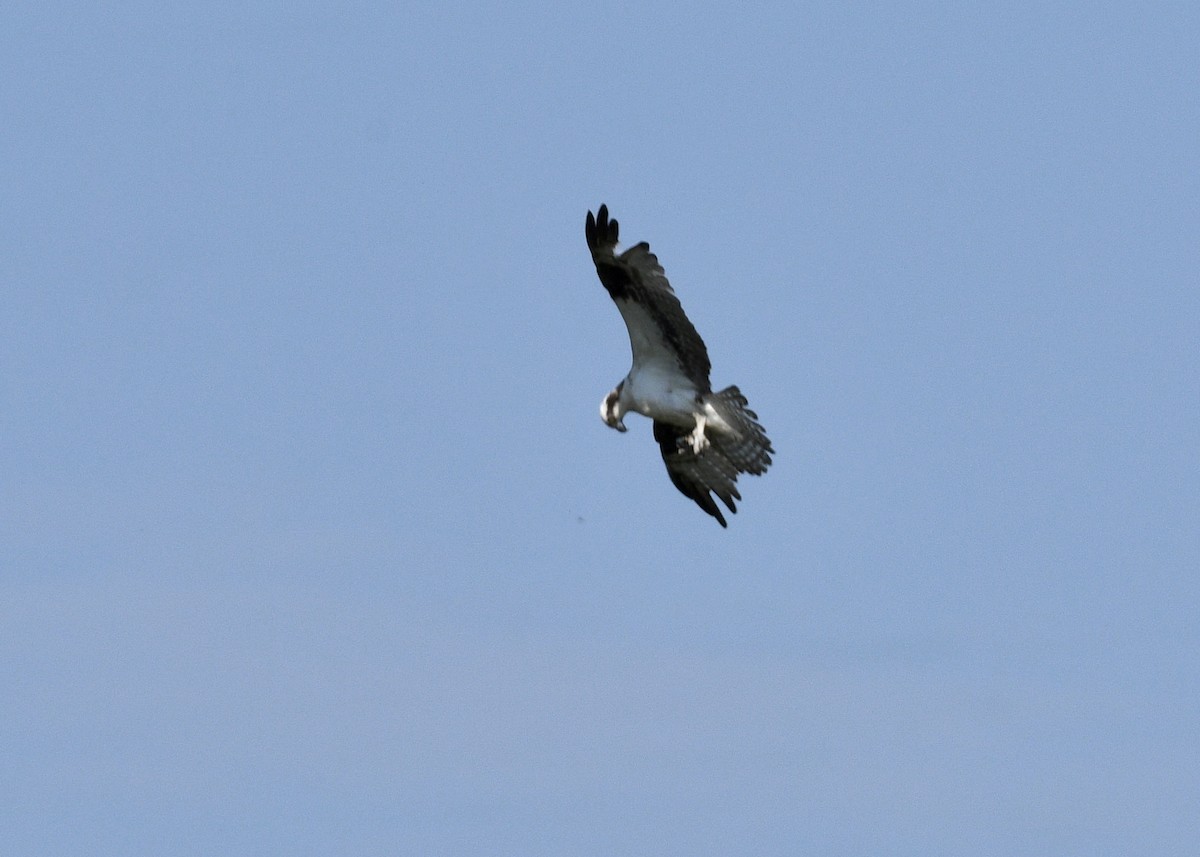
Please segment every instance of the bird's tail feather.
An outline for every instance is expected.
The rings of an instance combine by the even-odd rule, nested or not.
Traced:
[[[763,427],[758,422],[757,414],[747,407],[748,401],[736,386],[732,386],[710,395],[709,402],[723,420],[736,430],[737,434],[733,435],[718,431],[707,432],[708,439],[739,472],[760,475],[766,472],[772,461],[771,455],[774,451]]]

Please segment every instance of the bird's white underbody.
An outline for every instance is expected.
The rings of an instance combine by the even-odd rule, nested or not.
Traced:
[[[680,373],[662,371],[656,364],[651,366],[633,369],[615,390],[606,397],[600,407],[602,419],[613,428],[624,431],[623,415],[629,412],[639,413],[653,420],[692,429],[686,440],[695,456],[701,454],[709,445],[707,431],[711,429],[732,437],[740,437],[740,432],[728,423],[712,405],[692,386],[679,383]]]

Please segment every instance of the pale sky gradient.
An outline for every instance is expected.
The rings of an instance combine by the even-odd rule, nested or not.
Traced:
[[[0,854],[570,855],[1110,855],[1191,853],[1200,836],[1200,13],[1193,4],[691,4],[16,4],[0,26],[0,694]],[[645,419],[618,435],[599,421],[598,402],[629,369],[625,329],[593,271],[583,237],[584,214],[606,201],[627,242],[649,240],[711,352],[714,385],[740,384],[778,450],[769,475],[742,479],[743,502],[726,532],[670,486]]]

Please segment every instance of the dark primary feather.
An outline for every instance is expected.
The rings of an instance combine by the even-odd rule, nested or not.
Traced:
[[[653,424],[654,439],[658,442],[669,477],[676,488],[719,522],[722,527],[727,527],[726,519],[710,493],[715,493],[732,512],[736,513],[735,500],[741,499],[735,484],[738,469],[712,444],[698,455],[694,453],[688,440],[689,430],[656,420]]]
[[[620,309],[623,302],[629,301],[641,307],[661,331],[669,347],[679,356],[676,363],[701,393],[708,392],[711,365],[704,342],[686,315],[667,278],[663,269],[647,243],[642,242],[615,256],[614,252],[618,237],[618,221],[610,218],[606,205],[600,205],[597,217],[588,211],[585,233],[600,281]],[[635,362],[640,359],[635,342]]]

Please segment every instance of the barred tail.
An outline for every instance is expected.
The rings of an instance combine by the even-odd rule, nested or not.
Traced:
[[[739,472],[760,475],[766,472],[772,461],[771,455],[774,451],[763,427],[758,422],[757,414],[747,407],[748,401],[736,386],[731,386],[723,390],[712,394],[708,401],[721,417],[738,432],[736,436],[716,431],[707,432],[708,439]]]

